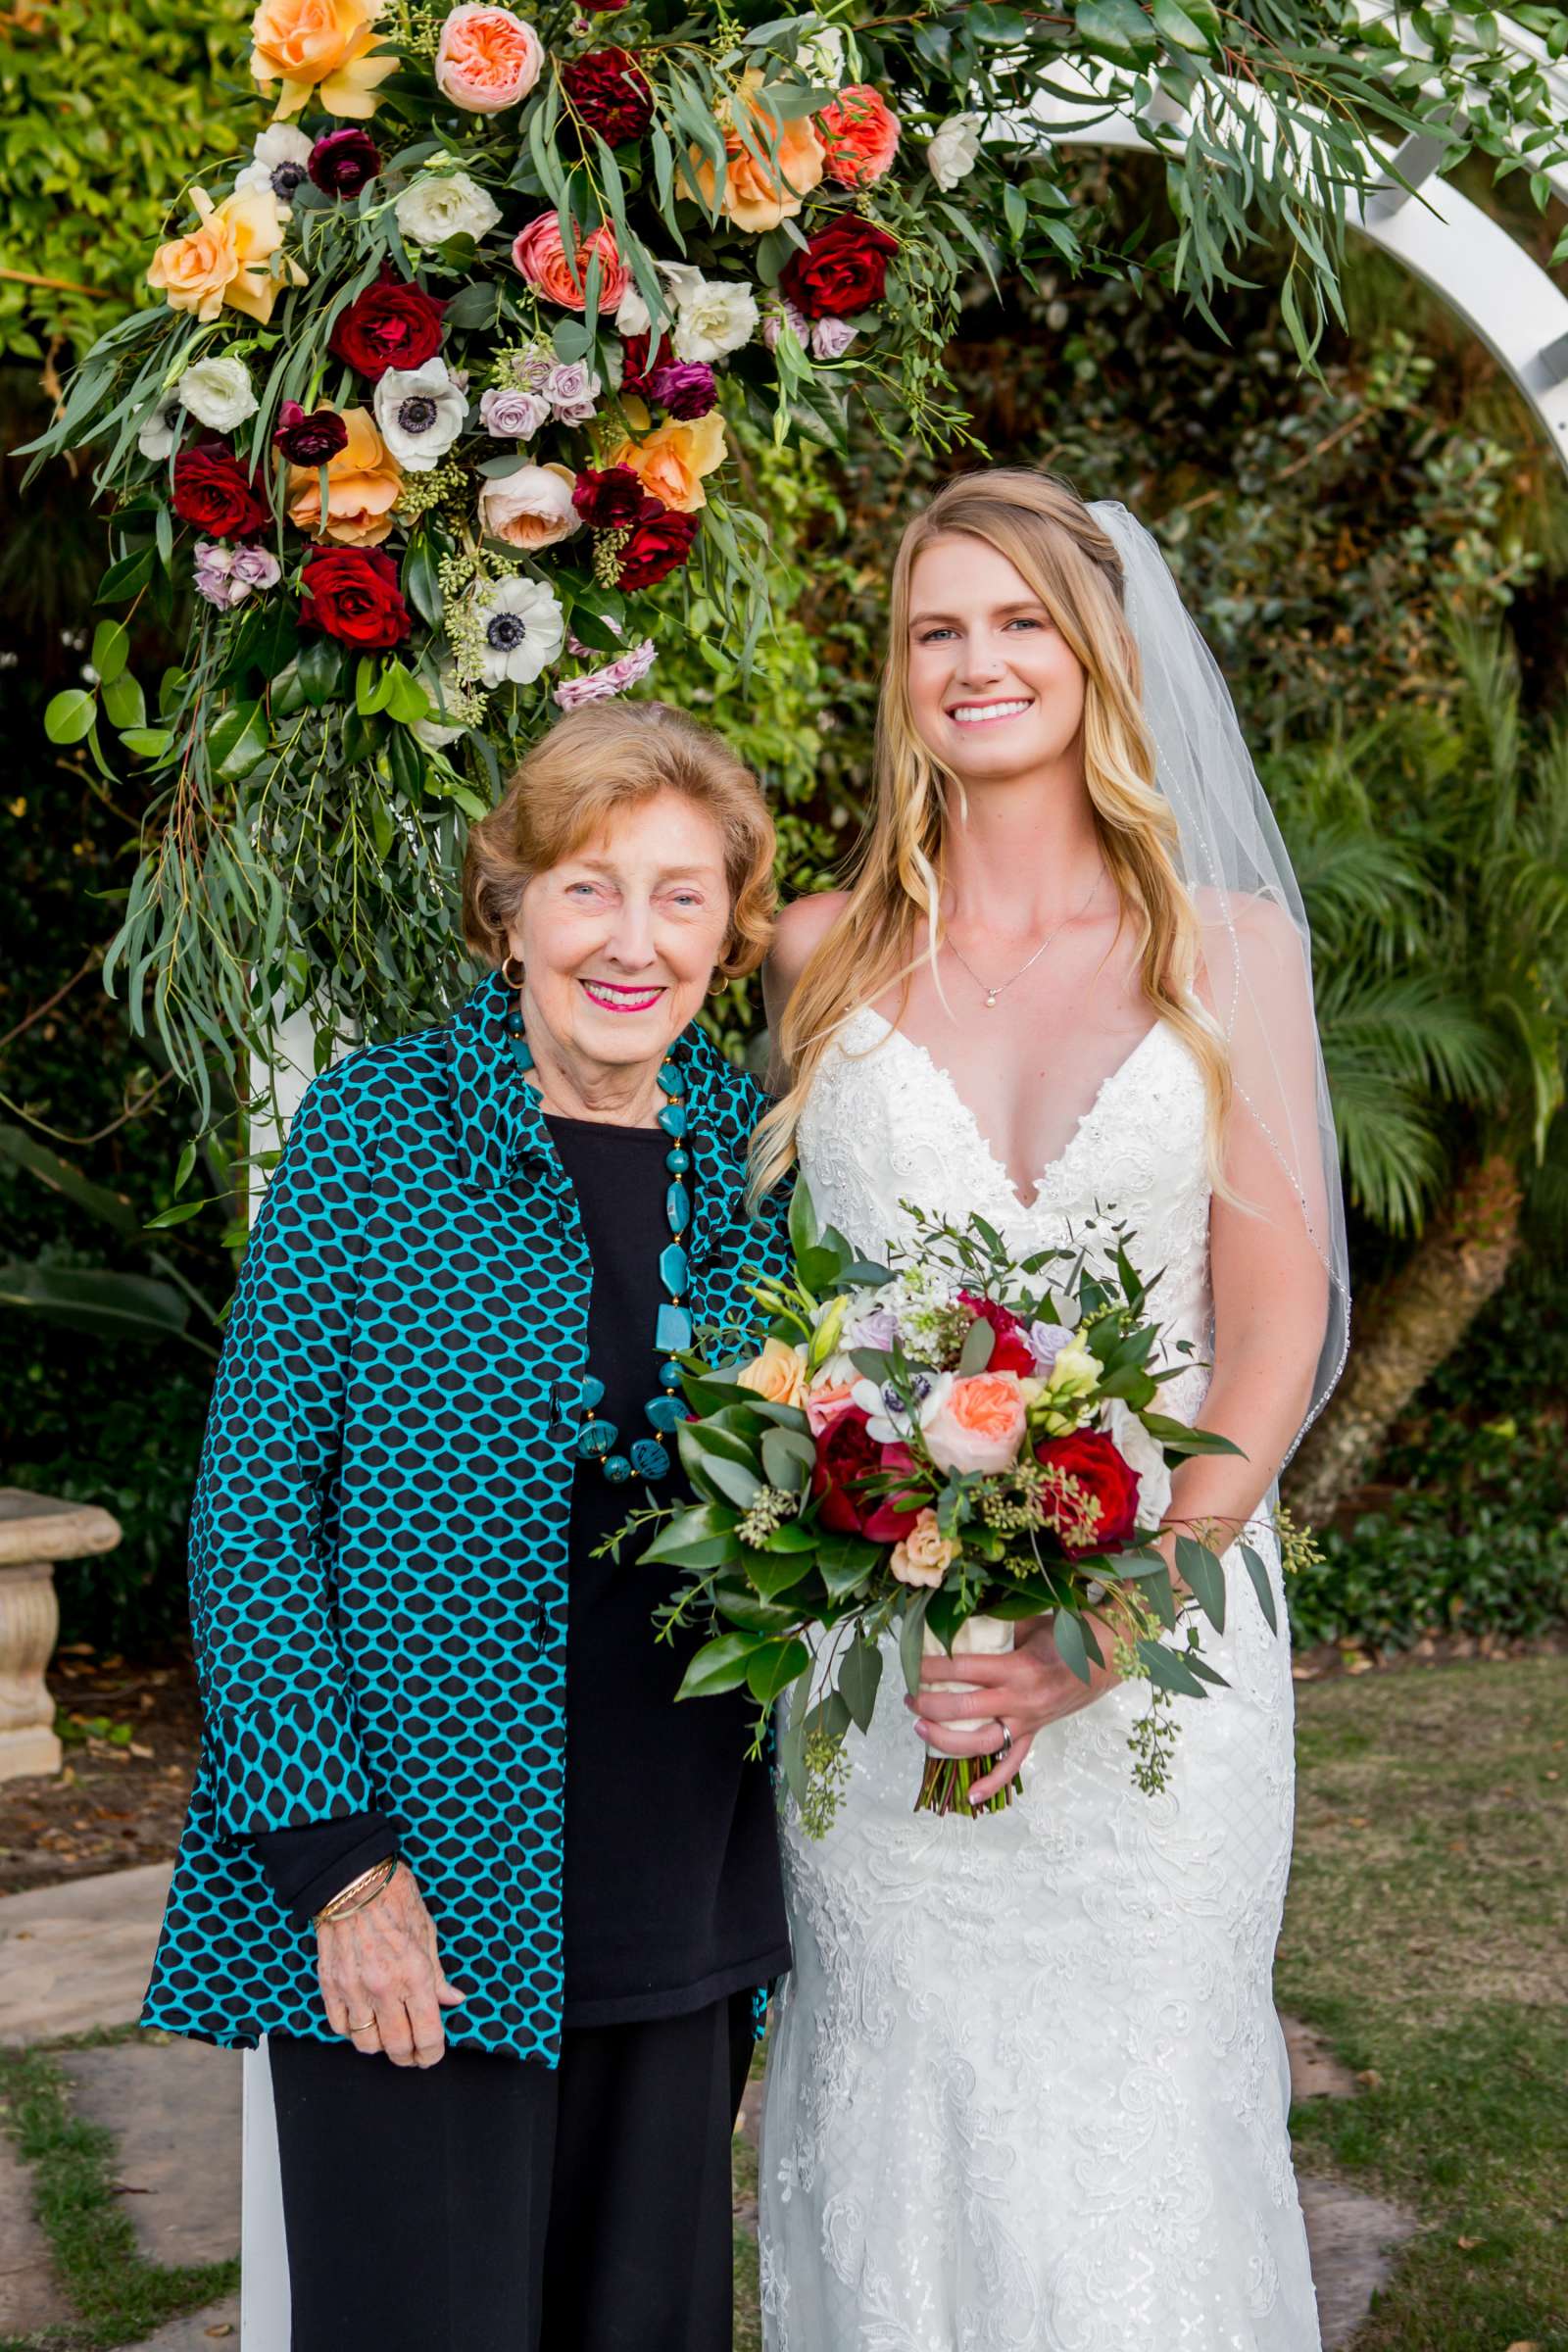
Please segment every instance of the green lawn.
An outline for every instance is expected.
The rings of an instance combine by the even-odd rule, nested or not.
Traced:
[[[1317,2028],[1367,2082],[1354,2099],[1308,2101],[1293,2117],[1298,2163],[1400,2200],[1425,2226],[1402,2251],[1393,2281],[1354,2345],[1366,2352],[1568,2352],[1568,1658],[1409,1669],[1298,1686],[1300,1787],[1296,1858],[1277,1977],[1280,2006]],[[737,2230],[736,2352],[758,2346],[755,2253]],[[751,2152],[737,2142],[737,2185],[756,2180]]]

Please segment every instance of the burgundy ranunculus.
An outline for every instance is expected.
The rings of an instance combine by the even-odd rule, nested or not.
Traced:
[[[324,133],[316,140],[307,163],[310,178],[323,193],[341,199],[353,199],[381,170],[381,158],[375,143],[362,127],[350,126]]]
[[[252,537],[269,527],[272,519],[261,476],[246,473],[223,441],[206,436],[194,448],[183,451],[174,459],[172,504],[178,516],[214,539],[238,540]]]
[[[627,528],[641,520],[646,506],[658,507],[659,502],[649,500],[637,476],[628,466],[614,466],[601,471],[588,466],[579,470],[572,492],[572,505],[582,520],[595,530],[614,530]]]
[[[811,236],[805,250],[795,250],[780,275],[779,290],[808,319],[852,315],[883,299],[888,263],[899,251],[898,241],[884,230],[856,215],[842,215]]]
[[[859,1482],[882,1473],[912,1468],[912,1456],[904,1446],[881,1446],[868,1435],[868,1417],[858,1406],[847,1406],[818,1437],[811,1485],[812,1495],[818,1500],[820,1524],[836,1532],[864,1535],[877,1542],[897,1543],[915,1521],[923,1499],[911,1489],[902,1508],[899,1489],[868,1492]]]
[[[961,1302],[970,1308],[977,1318],[989,1324],[995,1336],[993,1351],[986,1368],[990,1372],[1010,1372],[1021,1376],[1032,1376],[1037,1368],[1025,1326],[1003,1305],[982,1296],[962,1291],[959,1295]]]
[[[1136,1530],[1140,1485],[1138,1477],[1107,1434],[1091,1430],[1043,1441],[1034,1447],[1037,1461],[1069,1475],[1101,1507],[1092,1543],[1073,1544],[1062,1538],[1062,1547],[1069,1557],[1109,1550],[1127,1542]]]
[[[272,434],[272,446],[291,464],[306,467],[319,467],[347,446],[348,429],[339,413],[325,408],[308,414],[299,403],[290,400],[281,405],[278,423]]]
[[[675,363],[658,366],[647,380],[652,398],[673,417],[684,420],[695,420],[709,414],[716,404],[717,392],[713,370],[705,363]]]
[[[647,372],[650,339],[649,332],[622,337],[622,376],[620,388],[623,393],[639,396],[647,396],[651,390]]]
[[[601,135],[611,147],[642,139],[651,124],[654,102],[652,87],[635,58],[622,48],[612,47],[588,53],[563,67],[561,78],[569,102],[584,124]]]
[[[339,316],[328,342],[331,353],[373,383],[391,368],[414,369],[432,358],[440,348],[445,301],[427,295],[416,284],[399,279],[392,270],[384,269],[380,280],[368,287]]]
[[[318,630],[346,644],[368,651],[389,649],[410,635],[413,623],[400,591],[397,564],[381,550],[359,548],[318,550],[308,557],[302,570],[303,599],[298,621],[301,628]]]
[[[633,593],[656,584],[688,561],[699,526],[698,515],[664,509],[657,502],[649,499],[623,549],[617,572],[617,585]]]

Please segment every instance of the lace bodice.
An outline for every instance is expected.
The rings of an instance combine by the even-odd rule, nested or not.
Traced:
[[[901,1201],[940,1215],[979,1211],[1019,1256],[1048,1246],[1094,1246],[1111,1220],[1130,1229],[1132,1261],[1146,1278],[1160,1274],[1150,1307],[1168,1333],[1206,1355],[1211,1322],[1207,1245],[1210,1191],[1204,1152],[1205,1097],[1201,1074],[1189,1049],[1169,1026],[1157,1021],[1105,1080],[1060,1154],[1039,1175],[1033,1201],[1023,1201],[946,1068],[870,1007],[861,1007],[827,1051],[800,1123],[800,1153],[817,1211],[873,1260],[913,1235]],[[1206,1384],[1196,1368],[1168,1385],[1162,1407],[1180,1416],[1197,1408]]]
[[[759,2188],[762,2305],[767,2352],[1319,2352],[1315,2307],[1286,2132],[1288,2079],[1269,1983],[1289,1860],[1294,1780],[1289,1645],[1267,1626],[1233,1555],[1226,1627],[1203,1643],[1228,1688],[1201,1701],[1184,1700],[1170,1787],[1152,1798],[1133,1786],[1127,1738],[1148,1694],[1126,1684],[1038,1735],[1013,1807],[973,1823],[912,1813],[923,1752],[903,1707],[904,1678],[890,1641],[870,1731],[848,1740],[849,1779],[834,1827],[818,1840],[786,1809],[784,1845],[795,1967],[773,2011]],[[1108,1222],[1126,1226],[1167,1347],[1187,1341],[1195,1359],[1163,1388],[1164,1409],[1190,1419],[1205,1395],[1211,1333],[1204,1088],[1194,1056],[1167,1024],[1152,1027],[1112,1073],[1027,1202],[1016,1192],[949,1072],[874,1011],[862,1008],[825,1054],[800,1125],[801,1162],[818,1212],[873,1260],[912,1235],[904,1202],[956,1222],[978,1209],[1019,1256],[1046,1247],[1095,1247]],[[1277,1552],[1261,1540],[1281,1608]]]

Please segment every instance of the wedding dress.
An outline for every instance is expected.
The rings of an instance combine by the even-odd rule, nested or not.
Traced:
[[[852,1774],[832,1830],[813,1840],[791,1805],[784,1832],[795,1960],[775,2010],[761,2138],[760,2224],[764,2341],[770,2352],[1318,2352],[1319,2327],[1287,2133],[1288,2069],[1270,1990],[1294,1818],[1293,1693],[1276,1546],[1262,1542],[1282,1627],[1270,1633],[1241,1562],[1230,1556],[1225,1634],[1202,1627],[1203,1649],[1230,1687],[1176,1705],[1181,1723],[1169,1788],[1152,1798],[1134,1786],[1127,1735],[1147,1704],[1147,1685],[1123,1686],[1037,1736],[1011,1808],[974,1821],[912,1812],[924,1752],[903,1702],[905,1679],[890,1642],[870,1735],[847,1740]],[[1025,1206],[946,1070],[868,1006],[853,1015],[822,1062],[800,1125],[801,1162],[819,1214],[873,1259],[912,1234],[901,1200],[959,1221],[978,1209],[1018,1254],[1080,1238],[1099,1211],[1133,1227],[1140,1271],[1163,1270],[1151,1310],[1204,1356],[1211,1337],[1203,1082],[1176,1032],[1157,1022],[1112,1074]],[[1162,1410],[1195,1416],[1209,1375],[1196,1364],[1164,1387]]]

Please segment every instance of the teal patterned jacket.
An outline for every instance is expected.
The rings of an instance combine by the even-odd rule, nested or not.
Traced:
[[[291,1928],[245,1838],[375,1807],[390,1816],[437,1926],[444,1967],[468,1996],[445,2021],[452,2041],[556,2063],[560,2040],[567,1518],[592,1274],[572,1192],[502,1028],[512,993],[492,977],[445,1023],[396,1044],[363,1051],[316,1080],[301,1103],[247,1250],[213,1396],[191,1524],[191,1602],[203,1709],[203,1750],[142,2018],[151,2027],[246,2047],[267,2032],[329,2039],[316,1978],[314,1931]],[[672,1050],[686,1071],[693,1159],[690,1297],[695,1324],[753,1324],[748,1276],[786,1264],[785,1199],[776,1196],[754,1222],[744,1200],[749,1136],[764,1102],[760,1087],[690,1028]]]

